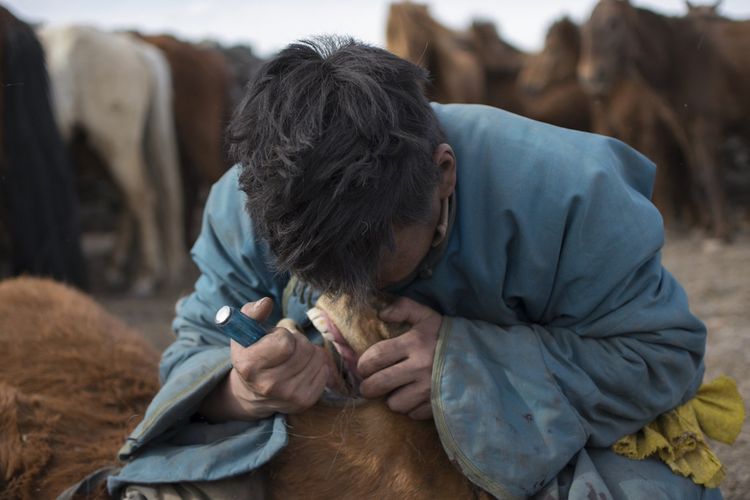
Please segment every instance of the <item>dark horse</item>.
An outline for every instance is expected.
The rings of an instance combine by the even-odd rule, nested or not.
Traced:
[[[53,277],[83,287],[86,281],[80,238],[77,202],[71,169],[51,110],[43,51],[31,28],[0,5],[0,112],[2,119],[0,126],[0,234],[0,274],[28,274]]]
[[[747,90],[750,86],[745,75],[737,74],[722,54],[717,43],[700,24],[689,18],[666,17],[647,10],[634,7],[624,0],[600,0],[582,30],[582,54],[579,66],[579,77],[591,92],[604,97],[624,78],[642,81],[675,114],[687,140],[688,150],[686,154],[687,164],[695,181],[700,205],[707,209],[703,220],[715,237],[727,239],[732,235],[724,183],[719,160],[719,147],[724,137],[745,120],[749,112]]]
[[[631,145],[656,163],[658,169],[652,198],[666,220],[673,215],[689,216],[686,210],[693,207],[684,201],[690,193],[689,178],[684,168],[682,134],[674,114],[649,87],[638,80],[623,76],[608,92],[606,96],[599,96],[589,102],[584,95],[579,108],[582,118],[588,118],[593,132],[615,137]],[[568,19],[564,18],[555,22],[548,30],[543,50],[528,59],[519,77],[520,85],[528,92],[541,96],[559,94],[559,99],[569,101],[585,92],[577,77],[577,68],[580,56],[581,37],[578,26]]]

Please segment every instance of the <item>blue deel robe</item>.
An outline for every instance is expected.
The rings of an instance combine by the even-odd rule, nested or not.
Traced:
[[[553,127],[484,105],[432,105],[458,160],[453,224],[439,254],[426,259],[412,280],[395,290],[444,314],[433,369],[432,402],[434,420],[446,452],[469,479],[498,498],[722,498],[718,489],[707,490],[675,474],[657,460],[634,461],[616,455],[608,448],[621,436],[636,431],[660,414],[692,398],[702,380],[706,329],[690,312],[684,290],[662,266],[660,252],[664,237],[661,217],[650,200],[655,167],[649,160],[616,139]],[[253,422],[206,423],[192,418],[202,400],[230,371],[228,339],[213,326],[214,312],[224,304],[239,305],[266,295],[285,305],[285,313],[305,325],[305,300],[298,294],[283,296],[289,276],[273,274],[268,246],[255,238],[234,167],[213,187],[206,206],[201,234],[191,252],[202,273],[192,294],[179,302],[173,326],[178,339],[164,352],[160,369],[163,386],[119,454],[127,465],[108,481],[113,492],[125,484],[212,480],[245,473],[266,463],[287,441],[283,414]],[[280,319],[280,307],[271,320]]]

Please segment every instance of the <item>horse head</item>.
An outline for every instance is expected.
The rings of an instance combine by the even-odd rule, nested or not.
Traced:
[[[718,11],[718,10],[723,0],[719,0],[712,4],[693,4],[688,0],[684,0],[687,8],[687,16],[693,18],[720,18],[721,16]]]
[[[378,316],[379,311],[392,301],[392,298],[381,295],[373,297],[368,304],[353,308],[347,296],[335,297],[323,294],[317,301],[315,307],[308,312],[310,320],[326,341],[337,351],[342,380],[345,392],[352,396],[358,396],[360,379],[357,370],[358,359],[367,349],[379,341],[395,337],[406,331],[409,325],[404,324],[384,323]]]
[[[579,27],[568,18],[564,17],[553,24],[549,29],[546,36],[543,50],[528,59],[519,76],[519,84],[526,91],[532,93],[539,93],[552,86],[576,78],[577,65],[579,59],[581,41]]]
[[[581,51],[577,71],[580,82],[589,93],[600,95],[606,94],[627,69],[631,63],[637,48],[637,11],[627,0],[600,0],[593,10],[590,17],[581,28]]]

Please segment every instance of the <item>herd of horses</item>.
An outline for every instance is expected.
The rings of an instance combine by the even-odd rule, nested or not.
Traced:
[[[434,77],[429,93],[433,99],[445,102],[481,103],[496,106],[552,124],[615,136],[639,150],[658,165],[653,198],[667,222],[702,227],[708,235],[728,242],[736,230],[740,214],[750,203],[750,49],[750,21],[729,20],[718,13],[719,4],[696,6],[688,3],[688,13],[681,17],[669,17],[631,5],[628,0],[599,0],[584,25],[578,26],[565,17],[550,26],[541,52],[527,55],[501,39],[492,24],[477,21],[464,31],[450,30],[431,18],[427,6],[400,2],[390,6],[387,33],[388,50],[426,67]]]
[[[107,221],[115,237],[105,275],[108,285],[128,286],[139,295],[149,295],[160,285],[178,281],[185,268],[187,248],[196,235],[206,190],[229,167],[223,144],[223,130],[248,81],[262,62],[249,48],[190,43],[171,36],[107,32],[83,26],[29,28],[0,5],[0,110],[3,116],[0,133],[0,276],[25,273],[47,275],[85,287],[87,275],[80,234]],[[492,22],[476,21],[464,32],[447,28],[431,17],[427,6],[408,2],[391,4],[386,28],[387,49],[428,69],[432,77],[427,93],[436,101],[488,104],[559,126],[606,134],[627,142],[658,164],[653,198],[668,224],[702,228],[711,237],[730,241],[750,198],[750,22],[723,18],[715,6],[692,6],[683,17],[667,17],[632,5],[626,0],[600,0],[582,27],[563,17],[549,28],[542,51],[526,54],[501,38]],[[90,208],[112,197],[109,211]]]
[[[0,5],[0,108],[2,115],[0,162],[0,276],[23,274],[46,275],[84,288],[88,277],[80,234],[103,226],[116,235],[104,279],[111,286],[129,286],[131,291],[140,296],[152,294],[159,285],[175,283],[183,276],[187,260],[187,247],[196,235],[202,202],[209,188],[229,167],[223,144],[223,131],[244,87],[262,62],[247,46],[222,47],[214,43],[189,43],[168,35],[148,36],[132,32],[106,32],[89,26],[40,27],[35,30]]]

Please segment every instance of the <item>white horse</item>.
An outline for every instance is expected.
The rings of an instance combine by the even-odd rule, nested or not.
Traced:
[[[88,143],[107,163],[113,178],[123,193],[128,212],[124,217],[113,259],[112,275],[120,277],[127,258],[135,220],[139,236],[140,264],[131,289],[141,295],[150,294],[161,281],[174,282],[183,270],[186,259],[184,245],[183,204],[173,116],[171,74],[167,61],[158,49],[127,34],[104,32],[90,27],[42,27],[37,32],[45,48],[56,118],[63,137],[69,142],[76,126],[85,130]]]

